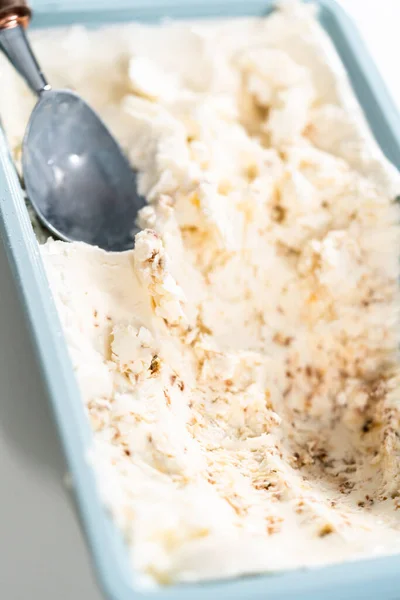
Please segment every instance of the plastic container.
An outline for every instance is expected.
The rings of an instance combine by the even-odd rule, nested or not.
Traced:
[[[367,599],[394,600],[400,598],[400,556],[359,561],[325,568],[246,578],[207,584],[174,586],[145,593],[134,589],[134,579],[121,536],[112,523],[98,495],[93,472],[84,459],[91,440],[91,434],[69,359],[66,345],[27,212],[19,182],[3,133],[0,128],[0,231],[20,293],[32,334],[70,470],[79,512],[101,585],[107,597],[114,600],[139,600],[150,596],[156,600],[202,600],[207,598],[225,600],[290,600],[344,600]],[[154,20],[166,16],[174,18],[217,16],[262,15],[273,7],[273,0],[117,0],[113,3],[73,0],[63,3],[36,0],[33,4],[35,14],[32,27],[45,27],[81,23],[91,25],[130,20]],[[384,153],[400,169],[400,118],[357,32],[347,16],[332,0],[319,0],[321,22],[336,46],[373,132]]]

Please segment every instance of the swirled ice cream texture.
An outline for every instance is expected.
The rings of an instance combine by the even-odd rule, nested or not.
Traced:
[[[106,78],[82,60],[80,74],[71,70],[72,83],[97,107],[121,140],[139,174],[138,187],[149,203],[138,216],[142,230],[131,253],[111,254],[84,245],[50,241],[41,250],[94,436],[90,457],[104,501],[127,540],[134,568],[144,583],[187,581],[317,565],[400,551],[400,500],[398,256],[399,241],[398,212],[394,200],[400,189],[398,172],[383,158],[367,128],[337,56],[310,9],[293,2],[267,18],[150,27],[135,25],[113,32],[66,31],[65,40],[81,35],[89,48],[110,36],[111,59],[118,65],[120,95],[109,95]],[[37,40],[38,51],[60,44],[49,35]],[[51,75],[51,60],[49,51],[41,62]]]

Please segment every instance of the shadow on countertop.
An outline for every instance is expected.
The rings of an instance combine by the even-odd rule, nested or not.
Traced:
[[[40,371],[35,359],[33,347],[20,303],[4,250],[3,242],[0,242],[0,271],[2,278],[0,285],[0,434],[10,447],[10,451],[23,455],[23,459],[35,468],[60,479],[67,469],[61,449]]]

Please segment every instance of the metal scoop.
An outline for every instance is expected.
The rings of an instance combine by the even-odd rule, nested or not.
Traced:
[[[67,90],[53,91],[41,71],[24,32],[32,13],[23,0],[0,0],[0,47],[34,93],[39,97],[30,119],[22,145],[22,162],[25,187],[29,198],[41,222],[56,236],[67,241],[82,241],[108,250],[119,251],[132,248],[134,244],[135,222],[138,211],[146,202],[137,194],[135,173],[118,145],[103,123],[90,107],[76,94]]]

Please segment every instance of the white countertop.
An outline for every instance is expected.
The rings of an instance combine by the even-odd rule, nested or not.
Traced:
[[[69,498],[62,483],[65,467],[29,338],[2,246],[0,245],[0,486],[0,598],[6,600],[101,600],[90,566],[89,557]],[[365,37],[394,97],[400,105],[400,70],[398,63],[400,44],[398,33],[400,21],[400,0],[342,0],[342,3],[356,20]]]

